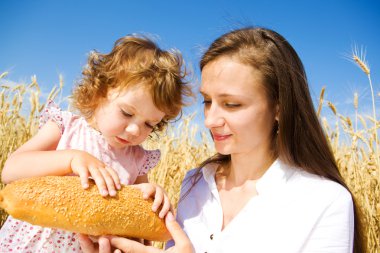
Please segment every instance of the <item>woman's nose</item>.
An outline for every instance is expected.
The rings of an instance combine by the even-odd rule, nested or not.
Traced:
[[[125,129],[126,132],[130,135],[134,136],[138,136],[140,133],[140,129],[138,125],[134,123],[130,123],[132,124],[128,124],[128,125]]]
[[[204,110],[205,116],[205,126],[210,129],[212,128],[219,127],[224,125],[225,121],[222,114],[221,109],[216,106],[210,106],[209,108],[205,108],[205,112]]]

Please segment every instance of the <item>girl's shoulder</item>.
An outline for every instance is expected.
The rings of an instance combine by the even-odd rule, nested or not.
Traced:
[[[44,125],[50,120],[56,123],[58,126],[62,134],[64,131],[69,122],[76,118],[81,118],[69,111],[62,110],[53,100],[48,100],[45,106],[41,112],[39,118],[39,128],[40,128]]]
[[[140,176],[144,175],[151,169],[158,165],[159,161],[161,157],[161,153],[159,149],[153,150],[148,150],[139,145],[136,146],[132,146],[127,148],[126,151],[126,155],[128,156],[135,161],[139,170],[138,176]]]

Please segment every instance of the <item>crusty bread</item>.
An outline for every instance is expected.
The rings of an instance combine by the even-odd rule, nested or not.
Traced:
[[[89,189],[84,190],[81,185],[79,177],[73,176],[49,176],[45,177],[33,178],[19,180],[7,185],[4,189],[0,191],[0,206],[13,217],[39,226],[58,228],[66,230],[95,236],[108,234],[128,237],[141,238],[156,241],[165,241],[171,238],[165,226],[164,220],[159,218],[157,213],[154,213],[151,209],[153,200],[143,200],[141,191],[131,186],[124,186],[118,192],[116,197],[102,197],[99,193],[96,185],[91,181]]]

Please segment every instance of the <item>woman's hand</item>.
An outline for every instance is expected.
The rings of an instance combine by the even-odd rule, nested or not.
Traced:
[[[99,237],[98,244],[94,244],[87,236],[83,235],[79,235],[79,240],[82,249],[84,253],[109,253],[113,252],[144,253],[161,253],[165,252],[180,253],[193,253],[195,252],[189,239],[179,225],[175,220],[173,215],[170,211],[165,218],[166,226],[173,238],[175,245],[165,251],[155,248],[151,246],[146,246],[138,242],[124,238],[120,237],[109,236]]]
[[[141,190],[143,194],[143,198],[146,199],[150,198],[150,197],[154,198],[153,204],[152,207],[152,211],[155,212],[161,207],[161,209],[159,213],[159,218],[164,218],[169,211],[173,211],[171,205],[170,200],[165,191],[162,187],[156,184],[150,183],[142,183],[140,184],[133,185],[133,186]]]
[[[73,149],[74,153],[70,163],[73,173],[78,175],[81,179],[81,183],[84,189],[89,188],[89,177],[91,176],[98,188],[101,195],[104,196],[110,195],[111,196],[116,196],[116,189],[121,189],[120,180],[116,172],[112,168],[108,167],[101,161],[87,152]]]

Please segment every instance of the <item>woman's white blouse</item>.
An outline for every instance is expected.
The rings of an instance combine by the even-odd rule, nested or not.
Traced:
[[[222,231],[223,215],[219,195],[214,178],[216,166],[209,165],[202,169],[202,177],[189,193],[178,205],[177,219],[193,243],[196,252],[239,252],[272,253],[320,252],[343,253],[352,252],[353,244],[354,219],[352,198],[349,192],[339,184],[286,165],[277,159],[257,183],[256,187],[258,195],[252,198],[231,222]],[[192,185],[191,177],[196,170],[190,170],[186,176],[181,191],[181,195],[185,194]],[[169,246],[174,242],[169,242]]]

